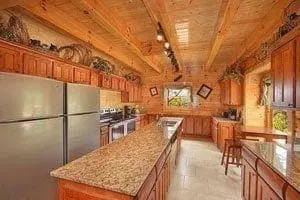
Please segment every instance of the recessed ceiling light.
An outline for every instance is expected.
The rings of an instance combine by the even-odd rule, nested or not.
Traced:
[[[169,42],[165,42],[164,45],[164,46],[167,50],[168,48],[169,50],[170,44]]]

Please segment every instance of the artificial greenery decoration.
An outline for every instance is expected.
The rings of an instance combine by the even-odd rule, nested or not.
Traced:
[[[234,80],[238,83],[242,83],[241,82],[244,78],[244,76],[241,71],[241,68],[238,66],[234,66],[236,67],[231,67],[226,69],[221,78],[220,81],[228,79],[233,80]]]

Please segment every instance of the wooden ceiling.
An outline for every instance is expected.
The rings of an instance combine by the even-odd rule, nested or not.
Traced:
[[[19,5],[30,13],[79,39],[112,56],[124,64],[146,75],[152,72],[161,73],[165,66],[172,66],[163,51],[163,44],[156,41],[156,35],[157,21],[161,23],[167,38],[170,42],[181,68],[187,67],[198,68],[209,68],[220,65],[229,65],[239,57],[258,46],[266,34],[270,34],[278,26],[283,8],[291,1],[289,0],[165,0],[49,0],[33,1],[10,0],[6,7]],[[3,4],[1,8],[6,8]]]

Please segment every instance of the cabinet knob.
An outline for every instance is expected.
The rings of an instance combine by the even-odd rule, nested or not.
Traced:
[[[293,104],[291,103],[289,103],[288,106],[293,106]]]

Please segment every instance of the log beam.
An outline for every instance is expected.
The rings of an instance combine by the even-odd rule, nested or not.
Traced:
[[[220,24],[216,34],[216,36],[213,42],[212,47],[208,56],[205,66],[208,70],[211,67],[215,59],[216,55],[217,55],[224,40],[226,35],[230,29],[231,26],[234,22],[235,16],[242,1],[243,0],[229,0],[227,3],[226,8],[224,14],[224,16],[219,16],[223,18],[220,20]]]
[[[20,6],[34,16],[35,16],[52,26],[64,32],[69,34],[75,38],[79,39],[84,42],[90,45],[112,57],[116,58],[117,60],[140,73],[144,73],[145,71],[144,67],[135,65],[136,66],[132,66],[132,61],[133,63],[134,58],[129,57],[120,51],[117,47],[113,46],[110,42],[105,40],[95,33],[89,30],[89,28],[83,23],[69,16],[65,13],[56,8],[55,6],[50,3],[43,4],[35,5],[28,4]]]
[[[133,27],[128,26],[125,21],[120,18],[117,13],[110,9],[106,6],[99,0],[71,0],[72,4],[76,6],[79,9],[83,11],[93,19],[97,23],[108,31],[116,35],[123,40],[134,53],[154,70],[159,73],[161,73],[161,67],[158,61],[154,57],[150,55],[145,57],[141,48],[141,43],[138,39],[134,38],[132,33]]]

